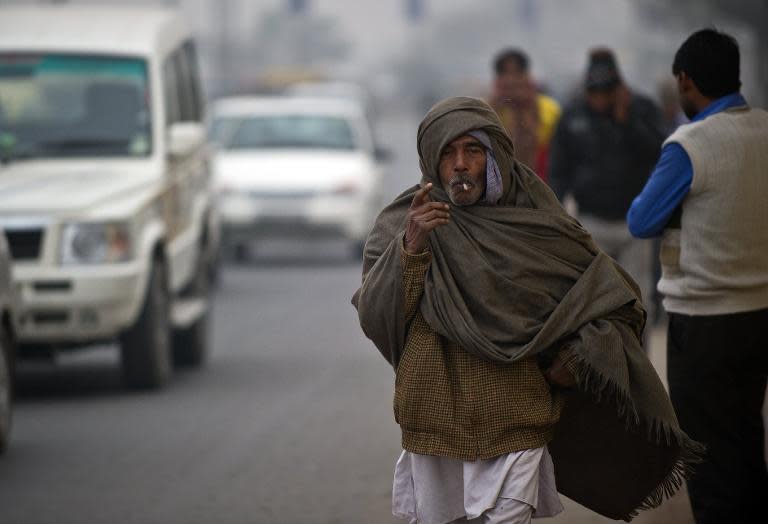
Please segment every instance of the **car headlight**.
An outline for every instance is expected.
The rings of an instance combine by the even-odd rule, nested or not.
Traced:
[[[100,223],[74,223],[65,225],[62,232],[61,243],[61,264],[98,264],[122,262],[130,260],[132,253],[130,230],[127,224],[115,223],[106,224]]]

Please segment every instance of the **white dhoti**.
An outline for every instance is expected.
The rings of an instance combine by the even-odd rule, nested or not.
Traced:
[[[403,451],[396,465],[393,489],[393,514],[399,518],[408,519],[411,524],[445,524],[457,522],[476,522],[486,524],[504,523],[508,524],[529,523],[531,518],[554,516],[563,510],[555,485],[553,464],[546,447],[511,453],[488,460],[464,461],[442,457],[422,455]]]

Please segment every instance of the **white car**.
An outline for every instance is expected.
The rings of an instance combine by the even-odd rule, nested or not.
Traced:
[[[71,349],[113,340],[120,341],[123,373],[128,386],[153,389],[167,382],[174,363],[200,365],[206,356],[207,279],[218,236],[210,180],[203,105],[193,35],[175,11],[158,8],[58,4],[32,7],[0,7],[0,227],[5,230],[14,262],[14,279],[22,295],[16,326],[20,358],[39,348]]]
[[[276,97],[223,98],[215,103],[212,111],[211,136],[217,147],[214,163],[215,185],[217,189],[225,244],[236,248],[236,253],[241,253],[257,239],[271,236],[288,237],[327,236],[347,239],[358,256],[380,206],[382,173],[363,108],[352,101],[328,98]]]
[[[11,427],[12,415],[14,347],[15,338],[13,324],[13,320],[17,306],[17,296],[12,279],[12,272],[10,255],[4,234],[0,229],[0,455],[4,452],[8,443]]]

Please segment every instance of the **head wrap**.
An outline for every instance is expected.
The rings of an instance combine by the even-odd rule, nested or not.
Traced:
[[[486,149],[486,179],[485,194],[484,201],[492,205],[497,204],[502,194],[503,184],[501,174],[491,144],[490,139],[484,131],[477,130],[469,132],[469,135],[477,139]]]

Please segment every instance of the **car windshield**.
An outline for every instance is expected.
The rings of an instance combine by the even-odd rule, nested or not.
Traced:
[[[320,115],[269,115],[267,116],[232,117],[221,117],[214,120],[211,132],[213,140],[226,150],[260,149],[269,148],[297,148],[347,150],[352,150],[356,148],[352,131],[349,124],[344,118]]]
[[[0,53],[0,154],[4,160],[27,158],[116,156],[143,157],[151,154],[151,127],[146,62],[141,59],[117,57],[46,54],[37,55]]]

